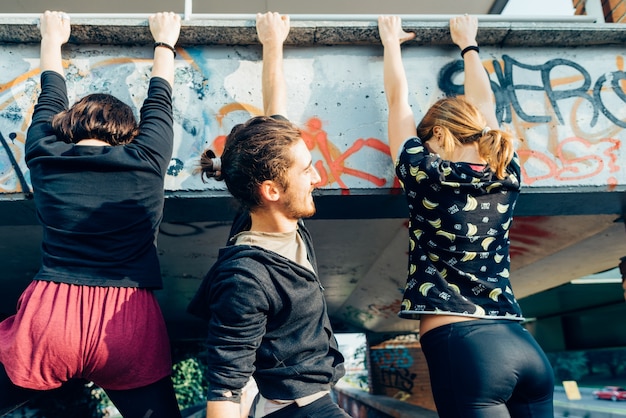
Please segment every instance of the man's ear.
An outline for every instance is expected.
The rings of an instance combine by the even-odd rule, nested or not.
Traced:
[[[281,189],[278,184],[271,180],[267,180],[262,182],[260,186],[260,194],[263,199],[272,202],[276,202],[280,198],[281,194]]]

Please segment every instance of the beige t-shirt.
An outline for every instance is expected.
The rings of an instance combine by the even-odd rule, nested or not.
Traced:
[[[306,247],[302,239],[296,230],[289,232],[277,233],[250,231],[244,231],[234,236],[236,245],[254,245],[276,253],[314,272],[314,270],[309,260]]]

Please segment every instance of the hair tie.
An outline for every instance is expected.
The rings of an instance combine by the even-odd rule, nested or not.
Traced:
[[[483,136],[490,132],[491,130],[491,128],[487,126],[483,128],[482,132],[482,136]]]
[[[460,54],[463,60],[465,54],[470,51],[477,51],[475,52],[479,53],[479,47],[475,45],[472,45],[468,46],[461,51]]]
[[[177,53],[175,47],[167,43],[163,42],[155,42],[153,46],[155,48],[160,47],[164,47],[172,51],[175,59],[177,55]]]
[[[221,158],[219,157],[215,157],[210,159],[212,163],[213,167],[213,171],[216,172],[221,171]]]

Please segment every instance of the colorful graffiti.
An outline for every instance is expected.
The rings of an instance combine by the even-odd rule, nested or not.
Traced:
[[[570,59],[554,58],[537,65],[524,63],[505,54],[500,61],[492,60],[485,65],[492,78],[491,84],[496,98],[497,115],[502,124],[511,126],[519,138],[528,139],[521,142],[518,153],[522,161],[523,178],[526,185],[534,185],[544,180],[553,180],[559,183],[574,184],[596,178],[605,178],[605,185],[611,190],[619,184],[617,174],[623,169],[618,160],[622,141],[616,137],[626,128],[626,116],[623,111],[626,100],[624,60],[621,54],[615,57],[615,70],[601,73],[594,82],[590,72],[582,65]],[[446,96],[464,94],[462,85],[453,83],[455,76],[463,70],[463,61],[456,61],[443,67],[439,75],[439,86]],[[564,126],[571,136],[562,137],[561,132]],[[569,119],[564,118],[569,111]]]
[[[594,142],[582,138],[572,137],[559,142],[554,152],[554,159],[542,152],[529,149],[525,147],[518,150],[519,157],[526,163],[521,167],[525,185],[530,185],[545,179],[552,179],[562,182],[580,181],[592,178],[603,173],[609,173],[606,183],[609,189],[614,189],[618,184],[618,179],[612,174],[619,173],[618,154],[621,144],[619,140],[612,138],[603,138]],[[529,173],[527,166],[534,159],[534,174]]]
[[[523,256],[535,252],[537,248],[540,248],[542,243],[551,238],[555,234],[550,228],[549,217],[536,216],[516,217],[511,230],[511,241],[510,254],[513,259],[519,256]]]
[[[412,393],[414,386],[414,381],[417,375],[409,370],[407,369],[383,369],[379,370],[380,382],[382,386],[398,389],[400,392],[393,396],[405,401]]]
[[[385,159],[390,153],[389,146],[378,139],[374,138],[369,138],[365,139],[361,138],[356,139],[350,147],[342,153],[329,141],[327,132],[323,130],[322,122],[319,118],[313,117],[307,121],[305,129],[303,131],[303,138],[310,150],[318,149],[324,159],[316,161],[315,166],[319,173],[322,179],[319,186],[329,186],[336,182],[343,191],[347,193],[348,187],[341,178],[343,174],[365,179],[377,187],[383,187],[388,181],[384,178],[378,177],[363,170],[358,170],[346,166],[346,159],[366,146],[380,152]],[[396,178],[395,182],[397,188],[399,185]]]
[[[399,390],[398,396],[406,398],[406,394],[410,395],[414,387],[414,381],[417,375],[411,369],[414,363],[413,357],[409,349],[403,346],[396,346],[388,348],[378,348],[370,350],[370,356],[371,360],[377,369],[377,373],[380,385]]]
[[[626,125],[626,76],[623,57],[610,47],[597,49],[578,49],[574,52],[549,49],[504,54],[484,63],[490,75],[500,121],[520,138],[519,153],[523,163],[524,184],[531,187],[584,185],[603,186],[610,190],[626,183],[622,144]],[[307,49],[308,56],[286,57],[291,119],[300,126],[322,180],[318,186],[346,194],[355,189],[380,188],[396,190],[400,187],[394,174],[386,138],[386,105],[382,88],[382,62],[379,49],[372,49],[370,54],[353,54],[348,47],[334,47],[332,53],[317,48]],[[207,146],[221,153],[226,135],[234,125],[261,113],[259,49],[251,47],[195,48],[180,50],[174,93],[175,131],[175,150],[166,181],[167,190],[223,190],[226,186],[215,181],[201,182],[196,169],[199,156]],[[0,193],[29,192],[29,177],[23,154],[25,134],[38,92],[38,66],[36,46],[0,46],[0,55],[10,54],[11,58],[0,64]],[[122,57],[117,47],[79,48],[72,49],[65,64],[70,100],[95,91],[112,93],[139,109],[145,95],[151,62],[146,48],[125,49]],[[426,89],[425,94],[410,96],[418,117],[438,95],[462,94],[462,61],[451,61],[447,55],[429,56],[430,66],[421,65],[423,52],[408,50],[404,61],[414,82],[439,89]],[[438,73],[432,73],[431,68],[442,68]],[[290,74],[302,74],[293,81]]]
[[[376,318],[373,312],[368,310],[366,311],[357,308],[353,306],[348,305],[342,314],[347,321],[352,322],[359,324],[364,324]]]
[[[349,188],[341,176],[346,175],[364,179],[376,187],[382,187],[389,183],[387,179],[373,174],[366,171],[353,168],[347,165],[348,158],[357,153],[362,149],[367,147],[380,152],[383,158],[388,158],[390,152],[387,144],[376,138],[357,138],[348,149],[342,152],[328,139],[328,134],[324,129],[322,120],[317,117],[310,117],[302,128],[302,137],[310,151],[319,154],[321,158],[315,161],[314,165],[320,175],[321,180],[316,187],[331,187],[336,184],[344,194],[349,194]],[[249,104],[237,103],[231,103],[221,108],[216,117],[219,124],[223,128],[223,120],[226,115],[235,111],[247,111],[251,117],[262,115],[263,111]],[[218,156],[223,151],[226,135],[220,135],[213,140],[212,147]],[[393,187],[398,188],[400,183],[394,176]]]
[[[372,362],[382,369],[403,369],[410,368],[413,364],[413,358],[408,348],[400,346],[389,348],[379,348],[375,350],[372,350],[370,354]]]

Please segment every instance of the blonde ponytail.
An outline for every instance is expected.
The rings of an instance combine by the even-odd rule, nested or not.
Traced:
[[[479,152],[488,163],[496,175],[497,179],[503,179],[507,176],[506,169],[514,154],[514,146],[513,139],[510,133],[497,129],[491,129],[487,130],[483,130],[482,134],[478,142]]]
[[[417,127],[417,134],[425,142],[432,138],[435,127],[443,127],[442,147],[447,155],[451,155],[456,147],[462,145],[470,143],[478,143],[478,149],[480,154],[489,164],[499,179],[506,178],[506,168],[514,155],[514,142],[511,134],[499,129],[491,129],[485,125],[485,119],[476,106],[459,97],[452,97],[438,100],[430,107]]]

